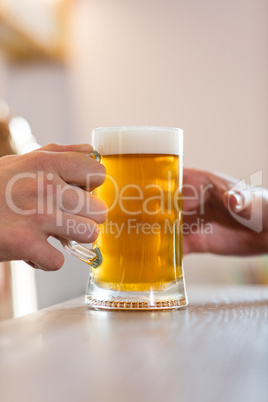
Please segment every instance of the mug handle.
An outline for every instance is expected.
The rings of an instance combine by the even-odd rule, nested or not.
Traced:
[[[60,237],[59,239],[61,243],[65,250],[74,256],[87,263],[93,267],[94,268],[98,268],[102,263],[103,258],[100,249],[97,247],[90,249],[87,247],[75,241]],[[101,160],[101,156],[94,148],[93,153],[89,155],[91,156],[98,162],[102,161]]]
[[[93,268],[97,268],[101,265],[103,258],[102,260],[102,255],[100,249],[97,247],[90,249],[87,247],[83,245],[72,240],[69,240],[65,238],[59,238],[60,241],[65,250],[74,256],[87,263],[93,267]]]

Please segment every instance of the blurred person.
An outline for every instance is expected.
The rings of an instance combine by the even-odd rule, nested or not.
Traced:
[[[245,256],[263,254],[268,253],[268,189],[253,187],[246,187],[233,178],[218,172],[184,168],[183,205],[183,220],[186,227],[184,231],[183,246],[184,254],[195,253],[211,253],[224,255]],[[210,224],[210,230],[208,234],[202,229],[201,225]],[[190,230],[191,226],[194,230]]]

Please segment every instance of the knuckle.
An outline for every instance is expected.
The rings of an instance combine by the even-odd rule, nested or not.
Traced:
[[[56,148],[54,149],[57,149],[61,146],[59,144],[55,143],[49,143],[47,146],[48,148],[52,149]]]
[[[42,170],[44,171],[48,170],[51,166],[51,156],[48,152],[44,151],[37,151],[29,154],[29,161],[31,165],[32,168],[38,171]]]
[[[46,145],[40,149],[40,151],[45,150],[43,151],[55,152],[60,151],[62,147],[60,144],[54,143],[50,143]]]

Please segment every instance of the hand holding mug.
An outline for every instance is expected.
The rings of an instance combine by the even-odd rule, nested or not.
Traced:
[[[1,179],[0,193],[1,203],[0,207],[1,221],[0,244],[0,261],[20,259],[28,262],[34,267],[46,270],[57,270],[64,264],[63,254],[55,248],[47,241],[50,235],[59,238],[67,238],[84,243],[90,243],[96,240],[100,223],[105,221],[107,214],[107,208],[104,202],[89,193],[105,181],[105,167],[92,157],[93,148],[86,144],[61,146],[54,144],[50,144],[35,151],[22,155],[5,156],[0,159]]]

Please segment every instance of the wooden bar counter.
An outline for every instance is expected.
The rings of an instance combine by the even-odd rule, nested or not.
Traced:
[[[188,307],[175,311],[152,312],[92,311],[87,308],[82,297],[54,306],[20,318],[3,321],[0,325],[0,402],[78,402],[82,401],[99,402],[165,401],[194,402],[268,402],[268,286],[190,286],[188,290],[190,303]]]

